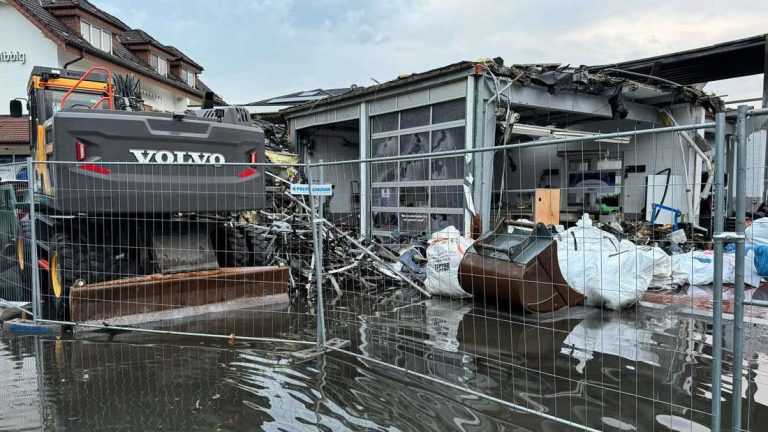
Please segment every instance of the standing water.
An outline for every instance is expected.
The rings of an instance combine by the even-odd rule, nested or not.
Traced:
[[[327,310],[329,336],[351,340],[348,352],[401,367],[397,370],[341,351],[298,363],[289,353],[307,347],[298,343],[257,343],[135,333],[93,333],[84,338],[50,338],[4,335],[0,343],[0,386],[4,392],[0,408],[0,430],[173,430],[377,430],[566,431],[574,428],[541,417],[513,410],[507,405],[477,396],[477,392],[595,429],[623,431],[646,430],[702,431],[710,429],[711,329],[708,321],[678,313],[640,308],[620,313],[578,308],[548,319],[489,313],[468,303],[433,300],[398,307],[364,302],[352,295]],[[220,333],[236,327],[239,335],[250,333],[273,337],[312,337],[311,324],[283,311],[217,314],[176,325],[181,330]],[[746,330],[749,373],[745,385],[744,426],[756,431],[768,423],[767,333],[761,325]],[[723,392],[725,425],[731,395],[727,386]],[[731,383],[731,358],[726,356],[724,383]],[[454,384],[448,386],[425,377]]]

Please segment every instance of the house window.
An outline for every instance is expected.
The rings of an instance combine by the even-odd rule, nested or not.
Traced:
[[[90,24],[86,22],[81,20],[80,22],[81,26],[81,34],[86,40],[90,41]]]
[[[194,88],[195,86],[195,73],[185,68],[182,68],[182,75],[181,77],[183,81],[191,87]]]
[[[150,53],[150,64],[153,69],[163,76],[167,76],[167,60],[164,58],[157,55],[153,53]]]
[[[111,33],[102,30],[101,34],[102,46],[101,44],[102,50],[103,50],[107,52],[112,52],[112,37]]]
[[[81,20],[81,36],[93,46],[103,51],[111,53],[112,51],[112,33],[92,24]]]

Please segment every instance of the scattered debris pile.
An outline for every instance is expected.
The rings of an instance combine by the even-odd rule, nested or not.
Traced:
[[[598,95],[611,95],[609,102],[615,117],[624,118],[629,114],[624,101],[623,89],[649,88],[673,91],[673,102],[699,102],[714,113],[723,108],[723,103],[719,98],[708,95],[703,91],[693,86],[686,86],[657,77],[634,73],[612,68],[606,68],[595,71],[584,65],[576,67],[559,63],[537,64],[519,64],[505,65],[502,58],[498,57],[493,59],[485,59],[479,63],[493,75],[509,77],[523,86],[536,85],[544,87],[552,95],[565,90]]]
[[[339,292],[343,289],[357,288],[365,290],[384,288],[412,288],[429,296],[423,285],[423,276],[418,269],[420,264],[414,265],[423,255],[415,248],[410,248],[400,255],[387,247],[360,236],[353,228],[333,223],[322,218],[324,283]],[[269,174],[281,188],[275,194],[280,204],[275,212],[263,211],[249,215],[245,220],[248,243],[254,248],[255,262],[261,265],[273,265],[290,268],[290,281],[293,294],[316,289],[314,266],[317,258],[314,252],[310,202],[308,197],[291,195],[285,187],[287,181],[274,174]]]
[[[280,212],[283,208],[290,207],[293,203],[284,196],[291,183],[303,183],[307,181],[299,167],[300,159],[289,139],[284,125],[275,124],[262,120],[256,120],[253,124],[263,130],[265,139],[265,162],[271,164],[266,170],[269,174],[265,180],[265,189],[267,194],[267,209],[274,212]]]
[[[285,125],[276,124],[263,120],[254,120],[253,122],[255,126],[259,127],[263,130],[265,138],[265,146],[266,150],[271,151],[293,153],[294,151],[293,147],[288,137]]]
[[[644,221],[615,221],[595,226],[586,214],[577,226],[566,229],[532,225],[520,234],[506,225],[476,241],[465,244],[458,238],[440,243],[440,235],[428,242],[395,232],[387,245],[360,235],[356,226],[319,219],[315,221],[322,232],[323,285],[341,294],[342,290],[405,290],[425,296],[440,295],[463,297],[468,293],[498,300],[503,291],[520,293],[519,299],[510,301],[526,310],[540,312],[542,299],[554,308],[583,303],[617,309],[632,305],[649,289],[676,289],[680,286],[711,283],[711,239],[689,226],[678,229],[672,225],[654,225]],[[248,214],[241,221],[256,264],[289,267],[292,293],[313,292],[317,289],[315,266],[317,258],[313,243],[314,231],[310,197],[291,195],[291,183],[306,183],[306,176],[283,131],[273,125],[266,127],[270,148],[268,159],[276,166],[267,170],[271,206],[265,210]],[[760,276],[751,264],[755,254],[746,257],[749,262],[747,284],[760,285]],[[725,283],[731,282],[735,262],[730,255],[726,260]],[[441,275],[429,275],[443,268],[452,271],[444,281]],[[559,290],[566,290],[563,302],[551,302]],[[551,285],[551,294],[542,293],[542,282]],[[552,280],[540,280],[542,274],[550,275]],[[503,267],[505,275],[493,273]],[[501,286],[498,280],[505,280],[509,286]],[[440,257],[436,251],[445,249]]]
[[[669,254],[687,253],[695,249],[704,249],[711,248],[711,241],[703,234],[688,228],[681,228],[675,231],[672,225],[655,225],[642,220],[636,221],[624,221],[607,224],[598,224],[599,228],[614,235],[621,240],[629,240],[640,246],[657,246]]]

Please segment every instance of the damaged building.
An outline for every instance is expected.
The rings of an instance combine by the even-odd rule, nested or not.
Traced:
[[[338,161],[424,154],[422,159],[329,165],[314,180],[335,184],[335,191],[328,208],[332,218],[357,225],[363,235],[386,238],[394,232],[427,235],[453,224],[466,234],[489,231],[501,218],[512,217],[565,225],[577,221],[585,212],[606,223],[619,219],[686,223],[709,228],[710,220],[709,199],[712,137],[703,131],[629,136],[580,141],[583,136],[708,122],[723,102],[703,92],[702,85],[687,85],[608,67],[596,68],[551,64],[509,65],[499,58],[473,62],[465,61],[421,73],[402,76],[395,80],[282,110],[292,142],[306,161]],[[469,154],[430,158],[429,154],[470,149]],[[504,151],[479,151],[505,145]],[[676,211],[658,211],[659,205]]]

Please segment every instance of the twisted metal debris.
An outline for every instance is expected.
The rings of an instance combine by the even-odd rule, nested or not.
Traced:
[[[296,294],[303,291],[312,292],[316,287],[313,270],[316,258],[313,249],[311,219],[312,211],[308,197],[289,194],[290,182],[275,173],[267,172],[274,185],[269,192],[268,202],[272,203],[271,211],[263,210],[244,219],[246,236],[252,248],[253,262],[257,265],[270,265],[290,268],[290,280],[292,292]],[[323,261],[324,284],[332,287],[339,294],[345,289],[354,288],[364,290],[398,287],[415,289],[430,298],[419,277],[414,273],[401,271],[402,265],[399,255],[386,247],[358,234],[353,227],[337,225],[323,217],[322,221]],[[294,179],[304,177],[297,173]]]

